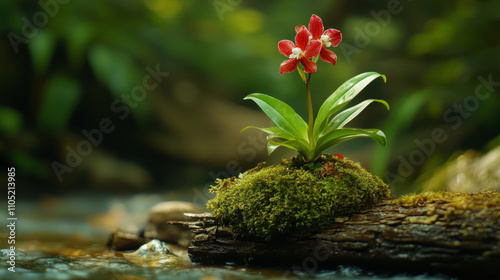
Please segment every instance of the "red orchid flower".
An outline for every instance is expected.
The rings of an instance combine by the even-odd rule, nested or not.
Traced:
[[[281,63],[280,68],[280,74],[282,74],[294,71],[297,67],[299,62],[302,64],[306,73],[315,73],[317,70],[317,65],[309,58],[315,57],[319,54],[322,45],[320,41],[310,40],[311,33],[307,29],[305,26],[302,26],[298,32],[295,38],[296,46],[292,41],[288,40],[283,40],[278,43],[278,47],[280,52],[281,53],[290,58],[290,59],[285,61]]]
[[[313,14],[310,20],[309,25],[309,30],[312,35],[311,39],[320,41],[322,43],[322,47],[320,52],[320,56],[323,61],[333,63],[331,64],[335,65],[337,58],[334,52],[326,49],[326,48],[331,46],[335,47],[338,46],[342,39],[342,36],[339,30],[333,29],[328,29],[324,32],[324,27],[321,18],[314,14]]]

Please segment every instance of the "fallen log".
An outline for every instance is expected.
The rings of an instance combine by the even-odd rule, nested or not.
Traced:
[[[230,228],[218,225],[215,217],[209,213],[201,214],[185,214],[198,221],[182,223],[192,229],[196,235],[188,249],[189,256],[193,262],[203,264],[222,264],[231,263],[247,265],[289,267],[292,272],[313,272],[320,268],[335,268],[339,265],[353,265],[388,272],[445,273],[464,276],[465,274],[491,276],[500,274],[500,193],[488,191],[472,194],[430,193],[405,197],[395,200],[385,200],[348,217],[336,218],[329,227],[311,232],[290,235],[270,242],[257,242],[249,240],[239,240],[231,234]]]

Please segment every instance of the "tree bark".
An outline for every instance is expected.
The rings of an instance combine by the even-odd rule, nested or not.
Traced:
[[[475,194],[416,196],[406,201],[386,200],[349,217],[338,218],[327,228],[301,235],[295,234],[284,237],[278,241],[258,242],[234,238],[227,227],[218,226],[216,220],[210,213],[200,214],[186,214],[199,220],[187,224],[195,234],[194,240],[188,250],[191,261],[202,264],[220,264],[231,263],[264,266],[278,266],[290,268],[290,272],[314,272],[320,268],[335,268],[339,265],[353,265],[384,272],[445,273],[453,275],[492,276],[500,274],[500,194],[491,192],[483,192]]]

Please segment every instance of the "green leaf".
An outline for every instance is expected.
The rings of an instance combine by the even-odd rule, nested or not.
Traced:
[[[67,42],[67,53],[69,64],[74,67],[80,68],[85,61],[86,57],[86,52],[91,41],[95,31],[93,30],[92,25],[88,22],[83,21],[77,18],[73,19],[75,20],[69,22],[64,28],[65,35],[64,38]]]
[[[315,151],[316,155],[329,148],[330,147],[345,141],[361,137],[369,137],[373,139],[383,146],[387,145],[386,144],[386,139],[385,135],[381,130],[377,129],[362,129],[345,128],[337,129],[331,131],[327,134],[320,138],[317,144]]]
[[[385,76],[375,72],[367,72],[358,75],[350,79],[343,84],[331,95],[327,98],[320,108],[317,116],[315,122],[313,133],[315,139],[318,139],[322,131],[326,126],[331,115],[336,112],[342,108],[346,105],[363,89],[372,81],[377,77],[381,77],[386,80]]]
[[[408,128],[422,106],[428,102],[429,98],[433,95],[433,90],[425,89],[400,98],[397,102],[395,108],[387,119],[382,128],[385,133],[387,138],[392,139],[385,149],[379,146],[374,149],[372,157],[372,171],[374,174],[382,177],[387,167],[391,153],[391,146],[398,142],[397,140],[401,140],[401,133],[404,133]]]
[[[56,39],[49,31],[39,30],[39,33],[29,42],[28,47],[32,58],[33,66],[35,73],[40,75],[46,73],[56,47]]]
[[[267,146],[268,154],[269,155],[280,146],[286,147],[293,150],[297,151],[302,155],[307,157],[311,152],[308,148],[308,147],[303,145],[300,141],[292,139],[293,140],[282,141],[284,142],[269,141]]]
[[[382,100],[374,99],[370,99],[362,102],[337,114],[329,123],[327,128],[326,131],[334,129],[342,128],[342,127],[353,119],[360,113],[370,104],[375,101],[375,102],[379,102],[385,105],[389,111],[389,106],[386,101]]]
[[[149,75],[145,69],[141,70],[131,56],[122,50],[102,45],[93,45],[89,50],[88,59],[93,72],[96,77],[102,84],[106,86],[115,97],[122,100],[127,99],[133,99],[132,95],[135,88],[142,85],[145,75]],[[149,102],[136,102],[134,106],[131,106],[131,111],[134,118],[141,124],[145,125],[150,121],[151,115],[151,111],[149,107]]]
[[[303,154],[308,153],[308,143],[303,140],[305,139],[298,139],[293,136],[285,131],[278,127],[261,128],[253,126],[248,126],[241,130],[241,132],[251,128],[260,130],[268,134],[267,138],[268,140],[273,139],[278,139],[284,142],[268,141],[268,154],[271,154],[277,147],[282,146],[295,150]]]
[[[50,170],[48,166],[44,160],[38,158],[31,153],[24,150],[16,149],[11,149],[8,154],[8,158],[16,168],[19,173],[27,174],[40,179],[47,179],[50,175]]]
[[[263,128],[252,126],[248,126],[243,129],[239,132],[242,132],[248,129],[257,129],[262,131],[268,134],[267,138],[268,140],[274,138],[284,139],[288,140],[296,138],[280,128],[276,126],[275,127]]]
[[[15,109],[9,107],[5,107],[1,106],[0,109],[0,135],[6,138],[10,138],[16,136],[22,131],[24,124],[23,116]]]
[[[267,95],[258,93],[253,93],[244,98],[245,100],[250,99],[257,103],[257,104],[276,125],[276,126],[295,137],[297,139],[302,139],[308,143],[308,136],[307,134],[308,126],[304,120],[287,104],[277,99]]]
[[[44,95],[38,115],[37,122],[39,129],[48,135],[55,136],[59,136],[65,128],[81,96],[81,89],[79,83],[71,77],[61,74],[55,74],[49,81],[45,89]]]
[[[134,87],[142,84],[141,76],[143,76],[148,73],[143,70],[142,75],[139,71],[138,68],[133,60],[129,55],[122,51],[105,46],[99,45],[95,45],[89,49],[89,62],[93,72],[97,79],[104,85],[117,97],[122,98],[122,94],[129,94]]]

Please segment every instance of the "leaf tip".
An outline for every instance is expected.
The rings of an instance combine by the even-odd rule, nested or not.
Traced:
[[[385,101],[382,103],[386,106],[387,110],[390,110],[390,108],[389,104]]]
[[[258,97],[258,96],[263,94],[258,93],[252,93],[250,94],[249,94],[242,99],[245,100],[249,100],[249,99],[251,100]]]

